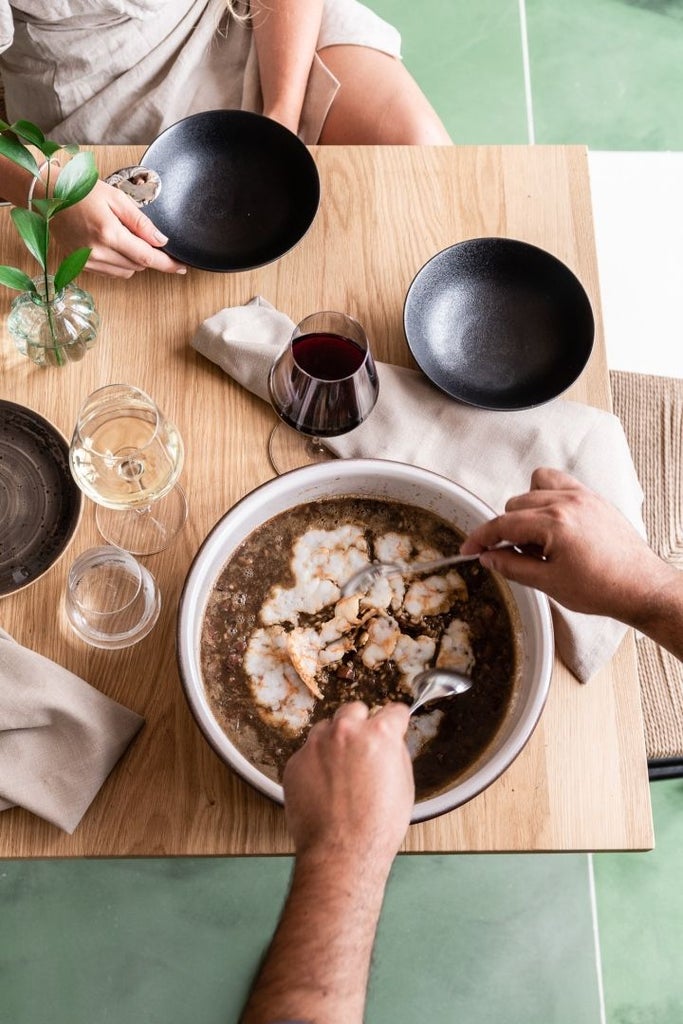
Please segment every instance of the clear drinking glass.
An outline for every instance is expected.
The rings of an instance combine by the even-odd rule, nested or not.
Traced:
[[[144,391],[129,385],[116,384],[103,387],[90,394],[80,409],[70,448],[70,464],[72,473],[81,490],[97,504],[97,525],[103,537],[112,544],[138,554],[150,554],[163,549],[183,526],[187,516],[187,503],[183,490],[177,483],[184,459],[183,443],[175,425],[164,416],[154,402]]]
[[[272,406],[283,422],[274,428],[269,441],[269,456],[274,469],[279,473],[304,465],[327,460],[333,457],[323,442],[323,438],[341,435],[352,430],[367,418],[376,403],[379,387],[376,369],[365,331],[355,319],[340,312],[324,311],[306,317],[297,325],[288,344],[275,360],[269,375],[269,392]]]
[[[150,632],[158,619],[161,603],[159,592],[152,574],[129,553],[113,546],[102,546],[88,549],[76,559],[69,572],[65,597],[65,610],[71,626],[82,639],[93,646],[112,649],[126,647],[138,642]]]

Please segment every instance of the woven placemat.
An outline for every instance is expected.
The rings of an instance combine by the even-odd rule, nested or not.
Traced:
[[[635,466],[645,495],[644,518],[650,544],[661,557],[683,571],[683,380],[617,371],[609,371],[615,413],[621,420],[630,446]],[[639,638],[636,644],[648,759],[683,757],[683,664],[648,638]]]

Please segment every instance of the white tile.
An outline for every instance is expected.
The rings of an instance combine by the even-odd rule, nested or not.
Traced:
[[[589,163],[605,337],[609,368],[634,372],[683,377],[683,152],[653,153],[589,152]]]

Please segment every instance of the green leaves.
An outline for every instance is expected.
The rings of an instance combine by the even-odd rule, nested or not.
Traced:
[[[14,163],[25,169],[34,177],[38,177],[39,173],[38,164],[32,155],[22,144],[12,137],[4,135],[0,135],[0,154],[6,157]]]
[[[40,128],[27,120],[19,120],[10,125],[0,119],[0,154],[29,173],[35,179],[46,178],[46,196],[29,200],[29,209],[18,207],[12,209],[11,216],[16,228],[26,247],[39,264],[46,276],[48,272],[49,223],[56,214],[78,203],[88,195],[98,181],[98,175],[92,153],[81,152],[76,144],[62,145],[46,138]],[[66,257],[60,264],[55,275],[55,290],[60,291],[82,271],[90,255],[90,248],[80,248]],[[29,276],[16,268],[0,267],[0,284],[16,289],[36,291]],[[26,145],[36,147],[49,163],[47,175],[42,175],[38,164]],[[59,153],[72,158],[59,161],[59,166],[52,160]]]
[[[34,210],[45,220],[49,220],[57,213],[77,203],[91,191],[98,179],[98,174],[94,163],[94,159],[91,153],[78,153],[61,171],[55,184],[52,197],[33,199],[31,205]]]
[[[98,174],[95,167],[93,154],[85,152],[79,152],[66,165],[61,171],[54,188],[54,199],[61,199],[61,209],[65,209],[81,200],[92,190],[98,179]]]
[[[22,292],[27,291],[38,292],[32,280],[29,276],[19,269],[7,266],[0,266],[0,284],[5,286]]]
[[[13,208],[11,212],[12,219],[26,247],[42,268],[46,270],[48,241],[46,226],[46,222],[38,213],[20,208]]]
[[[92,250],[87,247],[83,247],[76,250],[64,259],[58,268],[54,278],[54,288],[56,293],[60,291],[75,279],[83,269],[89,257]]]
[[[40,129],[29,121],[19,120],[12,125],[10,129],[15,135],[41,150],[46,141],[45,137]]]
[[[62,201],[51,198],[49,199],[33,199],[31,204],[32,208],[45,220],[49,220],[57,212],[62,208]]]

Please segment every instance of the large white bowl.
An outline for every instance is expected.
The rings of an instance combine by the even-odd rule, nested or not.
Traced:
[[[181,678],[189,705],[202,732],[217,754],[246,781],[276,802],[283,803],[283,788],[260,772],[234,746],[216,720],[206,695],[201,671],[200,642],[205,609],[213,585],[234,550],[261,524],[289,508],[317,499],[349,495],[398,501],[431,511],[466,533],[494,514],[490,507],[460,485],[431,472],[400,463],[377,460],[337,460],[295,470],[272,480],[246,495],[217,522],[198,552],[188,574],[180,601],[177,634],[177,652]],[[505,584],[509,589],[511,607],[520,653],[520,662],[510,706],[493,739],[475,763],[445,791],[415,804],[411,821],[417,822],[436,816],[466,802],[492,783],[513,761],[525,745],[539,720],[548,692],[553,662],[553,636],[548,600],[536,591],[514,584]]]

